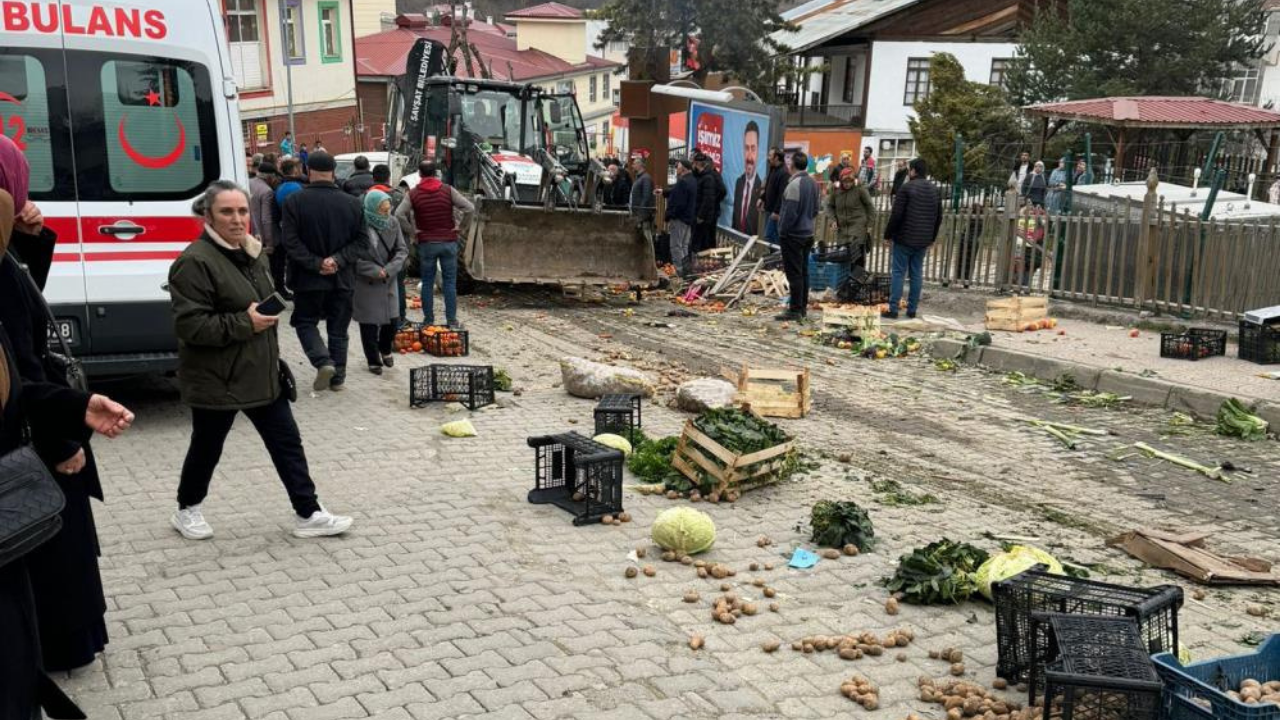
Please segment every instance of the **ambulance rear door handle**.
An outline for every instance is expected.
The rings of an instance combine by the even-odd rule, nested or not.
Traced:
[[[131,240],[145,232],[145,228],[128,221],[118,221],[116,224],[99,226],[98,231],[101,234],[115,236],[122,240]]]

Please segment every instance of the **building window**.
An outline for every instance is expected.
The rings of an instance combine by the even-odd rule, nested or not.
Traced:
[[[904,105],[912,106],[917,102],[924,99],[928,96],[930,87],[930,60],[926,58],[910,58],[908,62],[904,95]]]
[[[1010,65],[1012,61],[1010,58],[994,58],[991,63],[989,82],[990,85],[1004,89],[1006,88],[1007,74]]]
[[[601,74],[602,98],[610,98],[611,94],[610,83],[611,83],[609,71]]]
[[[339,6],[337,2],[328,0],[317,3],[319,18],[320,40],[320,47],[322,62],[329,63],[342,61],[342,54]]]
[[[575,86],[572,80],[562,80],[557,82],[556,87],[556,94],[575,94]]]
[[[597,78],[594,74],[589,77],[589,102],[594,104],[597,100],[598,87]]]
[[[1237,71],[1234,76],[1229,79],[1228,92],[1228,100],[1235,102],[1247,103],[1251,104],[1255,102],[1258,96],[1259,81],[1260,73],[1258,68],[1242,68]]]
[[[303,19],[302,15],[301,0],[287,0],[283,6],[283,14],[281,18],[281,32],[286,53],[286,57],[290,64],[305,64],[305,35],[302,29]]]
[[[227,28],[228,42],[233,75],[240,89],[245,90],[263,89],[267,87],[267,74],[265,70],[265,54],[261,29],[262,23],[261,9],[258,0],[225,0],[225,19]]]
[[[842,98],[844,103],[849,104],[855,104],[855,85],[856,79],[855,72],[857,65],[853,56],[846,56],[845,60],[844,81],[842,91]]]

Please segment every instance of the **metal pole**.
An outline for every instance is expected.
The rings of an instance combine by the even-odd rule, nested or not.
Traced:
[[[1074,152],[1069,149],[1063,159],[1066,172],[1066,188],[1062,191],[1063,195],[1060,216],[1065,216],[1070,214],[1072,203],[1074,167]],[[1059,289],[1065,251],[1065,244],[1066,224],[1059,221],[1055,246],[1053,290]]]
[[[1220,131],[1216,133],[1202,171],[1202,175],[1207,178],[1213,177],[1213,167],[1225,136],[1224,132]]]
[[[1092,153],[1091,133],[1086,132],[1084,136],[1085,146],[1085,161],[1086,165],[1084,174],[1082,177],[1082,184],[1092,184],[1094,179]],[[1075,171],[1072,167],[1072,173]]]
[[[296,155],[299,142],[295,126],[292,78],[292,66],[289,47],[287,41],[288,36],[286,23],[287,13],[287,0],[280,0],[279,9],[281,36],[281,43],[283,51],[286,74],[287,98],[287,111],[289,130],[295,148],[294,153]]]
[[[1209,221],[1218,193],[1225,181],[1226,175],[1226,169],[1219,169],[1213,178],[1208,197],[1200,214],[1201,225],[1199,236],[1199,256],[1203,257],[1207,231],[1204,224]],[[1184,288],[1183,304],[1189,306],[1191,302],[1192,287],[1195,270],[1194,257],[1188,258],[1188,268]],[[1211,151],[1211,159],[1222,136],[1220,131],[1214,143],[1214,151]]]
[[[952,193],[952,201],[953,211],[959,211],[962,198],[962,192],[964,176],[964,140],[961,134],[957,133],[955,137],[955,146],[954,167]]]

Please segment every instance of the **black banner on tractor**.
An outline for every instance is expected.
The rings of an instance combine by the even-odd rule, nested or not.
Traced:
[[[420,38],[415,43],[408,56],[405,75],[403,79],[402,94],[405,103],[403,136],[405,149],[411,157],[421,157],[423,150],[423,133],[427,111],[426,85],[429,78],[443,74],[445,65],[445,45],[425,38]]]

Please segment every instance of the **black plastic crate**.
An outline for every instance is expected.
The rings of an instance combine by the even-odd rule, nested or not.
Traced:
[[[1042,655],[1037,655],[1032,664],[1028,703],[1034,705],[1039,685],[1046,687],[1045,698],[1050,701],[1062,696],[1063,711],[1074,702],[1076,706],[1073,716],[1085,720],[1095,717],[1155,718],[1160,701],[1161,683],[1141,635],[1137,620],[1132,617],[1051,613],[1034,613],[1032,624],[1037,632],[1045,632],[1048,641]],[[1043,667],[1044,678],[1034,674]],[[1083,713],[1081,705],[1089,710]]]
[[[1261,364],[1280,364],[1280,325],[1261,325],[1240,321],[1239,326],[1239,359]]]
[[[458,402],[472,410],[494,403],[494,387],[493,370],[491,366],[433,364],[426,367],[412,369],[410,373],[410,407],[421,407],[431,402]]]
[[[574,526],[598,522],[606,515],[615,515],[623,511],[622,489],[624,454],[620,451],[600,444],[575,432],[528,438],[528,445],[536,449],[535,487],[528,495],[528,502],[535,504],[553,504],[571,513]]]
[[[616,433],[633,442],[634,431],[640,430],[642,425],[641,418],[642,396],[638,394],[611,394],[603,396],[594,410],[594,421],[595,435],[606,433]]]
[[[469,333],[464,330],[454,330],[446,328],[434,327],[430,330],[423,328],[421,332],[421,340],[424,352],[437,357],[461,357],[469,354]]]
[[[862,305],[875,305],[886,304],[890,302],[891,286],[891,276],[869,274],[861,281],[852,275],[842,286],[838,298],[840,302]]]
[[[1195,360],[1216,356],[1225,356],[1227,334],[1226,330],[1218,330],[1198,328],[1192,328],[1183,333],[1161,333],[1160,356],[1164,358]]]
[[[1133,588],[1051,574],[1045,571],[1045,565],[1038,566],[1007,580],[992,584],[996,618],[998,656],[997,675],[1013,684],[1032,680],[1032,667],[1036,658],[1049,656],[1047,631],[1033,626],[1033,613],[1058,613],[1131,617],[1138,621],[1141,638],[1148,654],[1176,650],[1178,643],[1177,613],[1183,602],[1183,592],[1178,586],[1166,585],[1150,588]]]

